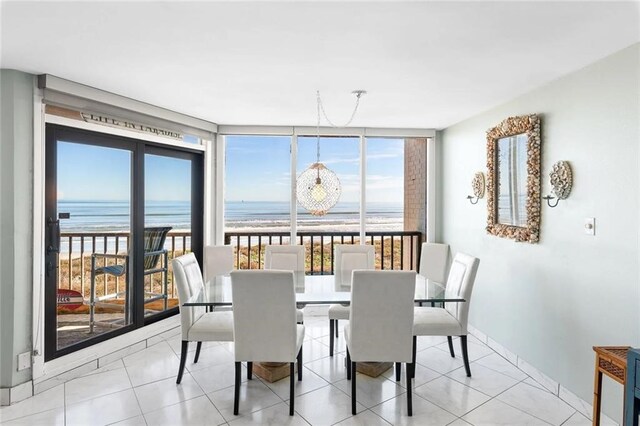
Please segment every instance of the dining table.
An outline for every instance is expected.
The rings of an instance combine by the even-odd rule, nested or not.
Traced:
[[[338,275],[315,275],[302,272],[293,272],[297,308],[302,308],[307,305],[325,305],[340,304],[348,306],[351,300],[351,289],[349,280],[344,280]],[[203,306],[210,307],[214,310],[218,307],[231,307],[233,304],[231,286],[231,277],[227,275],[218,275],[205,282],[201,289],[184,303],[183,306]],[[464,299],[453,293],[447,293],[444,285],[428,279],[417,273],[414,300],[417,305],[429,304],[434,307],[437,303],[442,306],[446,303],[455,303],[464,302]],[[269,382],[276,381],[289,375],[289,369],[286,363],[277,363],[264,362],[253,364],[254,373]],[[358,363],[358,371],[373,377],[377,377],[392,366],[392,363],[380,362],[371,362],[367,363]]]
[[[294,272],[294,278],[296,297],[296,303],[300,308],[309,305],[325,305],[338,304],[349,305],[351,300],[350,283],[340,279],[338,275],[312,275],[301,272]],[[182,306],[207,306],[212,307],[233,305],[231,286],[231,277],[227,275],[219,275],[208,280],[199,291],[185,302]],[[431,304],[431,305],[454,302],[464,302],[464,299],[455,294],[447,293],[444,285],[428,279],[417,273],[414,301],[418,304]]]

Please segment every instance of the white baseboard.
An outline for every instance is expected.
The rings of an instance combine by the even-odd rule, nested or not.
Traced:
[[[0,389],[0,406],[4,406],[13,404],[33,396],[33,384],[31,380],[29,381],[15,386],[10,388],[4,388]]]
[[[561,399],[573,408],[592,421],[593,408],[592,404],[582,399],[556,381],[543,373],[516,354],[512,352],[502,345],[494,340],[485,333],[468,324],[468,329],[469,333],[490,347],[509,362],[521,370],[528,375],[543,388]],[[601,424],[606,425],[616,425],[619,424],[602,412],[601,414]]]

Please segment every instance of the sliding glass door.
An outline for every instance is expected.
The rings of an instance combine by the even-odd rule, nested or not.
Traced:
[[[145,249],[143,285],[144,289],[144,317],[155,317],[178,306],[178,298],[177,289],[174,284],[172,270],[169,259],[191,252],[201,253],[202,245],[201,238],[197,240],[192,236],[202,234],[202,221],[194,220],[194,216],[202,216],[203,209],[202,200],[202,167],[198,157],[193,154],[154,147],[145,150],[144,161],[144,191],[145,195],[144,210]]]
[[[203,153],[185,150],[161,148],[143,141],[55,125],[46,125],[45,251],[45,359],[49,360],[142,326],[152,321],[177,313],[177,292],[173,283],[170,259],[192,250],[201,261],[203,208]]]

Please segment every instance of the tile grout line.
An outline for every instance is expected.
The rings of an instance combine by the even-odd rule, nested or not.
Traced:
[[[481,404],[459,417],[462,420],[468,423],[472,423],[462,418],[465,416],[469,414],[490,402],[493,400],[497,400],[500,402],[504,403],[504,402],[497,399],[498,396],[505,392],[521,383],[522,381],[527,379],[523,379],[523,380],[517,382],[511,386],[494,396],[492,396],[488,395],[483,392],[480,392],[490,397],[490,399]],[[516,409],[526,414],[529,414],[522,410],[515,408],[517,407],[512,407],[511,405],[507,404],[511,407]]]
[[[131,385],[131,388],[137,403],[140,411],[140,415],[141,415],[145,424],[147,424],[146,417],[145,419],[144,413],[137,394],[135,391],[135,387],[134,387],[125,364],[124,365],[124,361],[122,361],[123,366],[127,375],[127,377]]]
[[[529,413],[519,408],[512,405],[505,401],[498,399],[498,401],[507,405],[513,408],[538,419],[546,423],[551,424],[551,423],[531,413]],[[530,385],[526,383],[523,382],[528,379],[524,379],[507,389],[495,396],[496,399],[501,395],[511,389],[521,384],[528,386],[529,386],[535,389],[542,390]],[[577,410],[568,417],[563,423],[567,421]],[[570,407],[575,410],[573,407],[569,406]],[[551,395],[554,395],[549,392]],[[556,398],[558,398],[557,395]]]
[[[63,424],[66,426],[67,422],[67,415],[66,396],[66,386],[67,382],[63,383]]]
[[[252,414],[256,412],[271,408],[281,403],[285,403],[286,406],[286,401],[282,400],[279,395],[275,394],[262,380],[258,378],[257,380],[276,396],[280,401],[275,403],[249,412],[248,414]],[[240,418],[245,417],[245,415],[239,415],[235,418],[231,420],[227,420],[222,413],[215,403],[209,396],[209,394],[205,393],[203,394],[205,395],[227,423],[230,423]],[[215,391],[209,392],[214,393],[230,389],[235,388],[235,384]],[[248,383],[248,379],[247,381],[243,383]],[[242,388],[242,382],[241,385]]]

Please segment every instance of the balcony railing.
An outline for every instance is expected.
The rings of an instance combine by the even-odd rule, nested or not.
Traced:
[[[365,237],[365,244],[372,244],[375,249],[375,263],[376,269],[410,270],[417,270],[420,254],[422,235],[419,231],[390,231],[388,232],[366,232]],[[360,236],[358,232],[317,232],[298,232],[296,236],[297,244],[305,245],[306,258],[305,262],[307,274],[332,274],[334,270],[334,252],[333,248],[335,244],[360,244]],[[265,246],[273,244],[280,245],[290,243],[290,233],[284,232],[226,232],[225,237],[225,244],[234,246],[235,269],[259,269],[263,267]]]
[[[58,288],[70,289],[78,291],[86,298],[90,297],[91,255],[95,253],[126,254],[129,248],[130,232],[62,232],[60,242],[60,253],[58,261]],[[170,259],[191,251],[191,232],[169,232],[165,244]],[[96,278],[96,288],[97,296],[114,293],[119,293],[124,290],[125,278],[100,274]],[[148,281],[145,285],[155,288],[162,285],[160,273],[149,275]],[[171,299],[177,297],[177,291],[173,285],[172,272],[168,273],[168,294]],[[106,266],[101,262],[107,262],[109,266],[123,261],[119,259],[106,259],[100,258],[96,267]],[[171,262],[169,268],[171,272]],[[148,290],[154,292],[152,288]]]
[[[58,288],[78,290],[85,298],[89,298],[91,273],[91,254],[96,253],[127,254],[128,250],[130,234],[126,232],[62,232],[61,237],[58,270]],[[410,270],[417,269],[422,239],[421,233],[417,231],[394,231],[392,232],[366,232],[366,243],[375,246],[375,261],[376,269]],[[334,270],[333,248],[335,244],[360,244],[359,232],[298,232],[295,243],[305,245],[306,249],[305,265],[307,274],[331,274]],[[277,245],[290,244],[290,234],[286,232],[226,232],[225,243],[234,246],[235,269],[258,269],[263,267],[265,246],[273,244]],[[191,251],[191,232],[169,232],[165,244],[170,259]],[[102,274],[96,277],[96,286],[97,296],[114,293],[119,293],[124,290],[125,278]],[[161,285],[161,274],[152,274],[144,286],[154,288]],[[169,261],[169,298],[177,297]],[[122,261],[118,259],[108,259],[109,265]],[[101,262],[98,266],[104,266]]]

